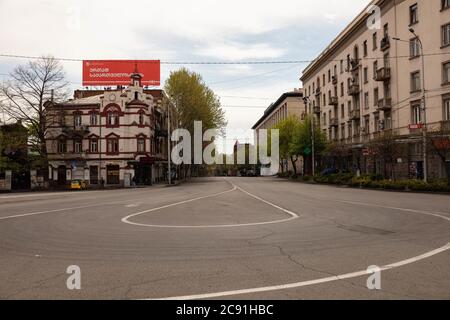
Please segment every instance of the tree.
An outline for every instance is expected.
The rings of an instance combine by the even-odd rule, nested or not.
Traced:
[[[177,126],[181,128],[186,129],[193,135],[195,121],[202,121],[202,130],[217,129],[223,134],[226,125],[225,114],[221,107],[220,99],[211,89],[207,87],[202,78],[198,73],[192,72],[184,68],[171,73],[165,84],[165,90],[171,98],[175,100],[175,105],[177,122]],[[189,169],[190,165],[185,168]]]
[[[311,125],[313,121],[311,117],[307,117],[296,129],[293,134],[292,142],[290,146],[290,153],[300,155],[306,160],[309,160],[309,169],[312,173],[312,134]],[[316,156],[320,155],[327,147],[327,139],[324,133],[321,131],[318,125],[314,127],[314,151]],[[304,161],[304,172],[307,172],[307,161]]]
[[[373,140],[369,144],[369,153],[373,156],[374,160],[378,159],[383,160],[384,166],[384,177],[386,178],[395,179],[394,174],[394,167],[397,162],[397,159],[402,156],[405,152],[406,144],[399,142],[399,137],[395,135],[392,131],[383,131],[381,135]]]
[[[8,117],[22,122],[29,128],[30,134],[30,138],[29,142],[33,150],[39,154],[44,171],[48,169],[48,161],[46,143],[46,136],[49,120],[45,103],[50,100],[59,101],[65,100],[68,96],[68,83],[65,79],[65,73],[60,63],[52,57],[43,57],[35,61],[31,61],[27,64],[16,67],[10,74],[10,79],[0,86],[0,96],[3,101],[1,107]]]
[[[282,171],[283,173],[284,168],[282,164],[282,160],[290,160],[294,171],[294,175],[297,175],[296,163],[298,159],[298,154],[294,148],[290,148],[293,142],[294,133],[302,123],[296,116],[291,116],[281,121],[275,126],[271,129],[279,129],[279,151]]]
[[[431,151],[441,160],[444,165],[446,171],[447,177],[447,182],[450,187],[450,127],[443,125],[441,127],[434,130],[430,131],[429,136],[429,143]]]

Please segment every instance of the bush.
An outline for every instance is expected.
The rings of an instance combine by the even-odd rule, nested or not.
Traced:
[[[324,184],[345,185],[356,187],[381,189],[382,190],[413,191],[450,192],[450,188],[447,184],[447,180],[437,180],[433,182],[427,183],[421,180],[401,180],[395,181],[383,179],[381,175],[363,175],[357,178],[350,173],[341,173],[339,174],[334,174],[325,176],[323,175],[318,175],[314,176],[313,180],[318,183]],[[302,177],[303,181],[309,181],[310,177]]]

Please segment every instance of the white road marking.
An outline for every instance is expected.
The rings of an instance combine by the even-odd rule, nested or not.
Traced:
[[[413,213],[417,213],[425,215],[433,216],[439,218],[449,221],[450,221],[450,217],[442,215],[446,213],[424,211],[412,209],[395,207],[372,204],[368,203],[351,201],[341,200],[335,200],[333,201],[344,203],[365,206],[382,208],[401,211]]]
[[[264,292],[284,290],[289,289],[302,287],[352,278],[357,278],[371,273],[367,270],[363,270],[354,272],[306,281],[292,283],[279,285],[261,287],[235,290],[211,293],[192,295],[178,296],[156,299],[142,299],[145,300],[187,300],[208,299],[222,297],[248,294]],[[437,249],[425,253],[421,255],[386,265],[380,268],[380,271],[385,271],[411,264],[426,259],[444,252],[450,250],[450,243],[447,244]],[[332,200],[334,201],[344,203],[377,207],[427,215],[442,219],[446,221],[450,221],[450,217],[444,216],[445,213],[430,212],[404,208],[384,206],[359,202],[340,200]],[[264,202],[267,202],[265,200],[249,193],[238,187],[240,190]]]
[[[220,297],[241,295],[248,294],[283,290],[296,288],[342,280],[364,276],[371,273],[365,270],[333,276],[312,280],[293,283],[280,285],[262,287],[245,289],[203,294],[170,297],[158,299],[143,299],[146,300],[187,300],[208,299]],[[418,256],[397,262],[381,267],[380,270],[383,271],[389,270],[400,267],[429,258],[446,251],[450,249],[450,243],[447,243],[445,246],[428,252]]]
[[[246,191],[241,188],[230,182],[233,187],[231,190],[226,191],[206,196],[191,199],[155,208],[133,214],[124,217],[121,221],[128,224],[139,226],[149,227],[156,228],[169,228],[182,229],[186,228],[193,229],[220,228],[227,228],[244,227],[265,225],[282,223],[290,221],[299,218],[297,214],[291,211],[281,207],[261,198]],[[191,202],[213,197],[216,197],[231,192],[239,190],[248,195],[291,216],[285,219],[278,220],[265,222],[249,223],[241,224],[219,225],[190,226],[164,225],[158,225],[138,223],[130,221],[131,218],[141,215],[180,205]]]
[[[128,204],[130,205],[126,205],[125,207],[130,208],[137,207],[141,204]]]
[[[0,196],[0,200],[3,199],[14,199],[18,198],[37,197],[43,197],[54,196],[63,195],[67,196],[74,195],[85,195],[85,193],[81,193],[78,191],[74,191],[70,192],[64,192],[44,193],[33,193],[22,195],[24,194],[16,195]],[[89,191],[89,194],[101,192],[102,191]]]

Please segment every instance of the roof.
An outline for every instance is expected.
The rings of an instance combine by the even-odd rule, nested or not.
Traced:
[[[351,31],[359,27],[361,23],[365,21],[369,15],[368,12],[370,7],[374,5],[380,5],[387,0],[373,0],[364,8],[365,9],[356,16],[346,27],[343,31],[341,31],[335,39],[303,70],[300,80],[304,81],[309,72],[311,72],[315,67],[320,65],[329,55],[333,53],[336,48],[344,41],[345,41],[347,36],[351,35],[352,33]]]
[[[257,122],[252,128],[254,130],[266,119],[267,119],[270,114],[276,109],[277,109],[280,104],[286,99],[290,97],[303,97],[303,92],[301,89],[300,91],[288,92],[281,95],[276,102],[271,104],[265,111],[264,114]]]
[[[103,98],[103,94],[98,94],[100,95],[91,96],[83,98],[75,99],[64,102],[63,105],[83,105],[100,104],[101,102],[101,98]]]

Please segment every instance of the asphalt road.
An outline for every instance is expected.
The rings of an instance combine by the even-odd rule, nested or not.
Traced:
[[[174,188],[156,187],[144,189],[58,193],[0,194],[0,299],[157,299],[161,298],[284,299],[450,299],[450,196],[375,191],[301,184],[273,178],[212,178],[197,180]],[[81,268],[81,290],[68,290],[66,268],[75,264]],[[365,272],[372,264],[381,267],[381,290],[369,290],[366,285],[369,275]]]

